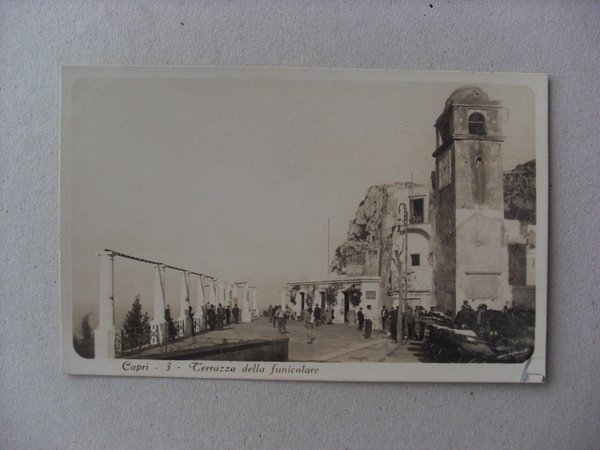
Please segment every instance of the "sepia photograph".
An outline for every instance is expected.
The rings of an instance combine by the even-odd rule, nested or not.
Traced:
[[[61,354],[63,372],[73,374],[321,381],[412,382],[544,382],[546,358],[548,174],[547,75],[340,69],[65,66],[62,71],[61,118]]]

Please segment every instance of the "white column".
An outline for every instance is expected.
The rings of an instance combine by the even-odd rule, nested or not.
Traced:
[[[188,273],[183,270],[180,274],[180,314],[178,320],[178,324],[180,327],[178,331],[178,337],[186,337],[191,335],[191,331],[192,327],[190,314],[189,309],[190,304],[189,301],[189,290],[188,286],[187,277]]]
[[[220,280],[216,280],[216,286],[215,284],[216,294],[216,305],[217,307],[220,302],[221,306],[223,303],[223,282]]]
[[[337,303],[335,310],[335,312],[334,323],[341,324],[345,323],[344,322],[344,316],[345,298],[344,293],[340,290],[339,290],[336,295],[336,299]]]
[[[233,283],[232,288],[232,292],[231,294],[232,298],[232,302],[234,306],[236,303],[241,310],[241,305],[238,299],[238,291],[237,284],[235,283]]]
[[[162,344],[168,339],[168,326],[165,319],[165,298],[164,275],[164,266],[160,265],[155,265],[154,272],[154,306],[153,319],[151,322],[151,327],[152,333],[151,342],[153,345]]]
[[[224,307],[231,306],[231,287],[230,283],[225,282],[224,285],[224,292],[225,302]]]
[[[241,284],[238,288],[238,302],[241,302],[240,309],[241,307],[241,323],[247,323],[251,322],[251,315],[248,294],[248,282]]]
[[[204,306],[205,302],[204,301],[203,277],[201,275],[198,279],[197,288],[197,299],[194,319],[193,320],[194,332],[199,333],[203,331],[204,323],[204,314],[205,316]]]
[[[251,311],[254,316],[257,317],[260,315],[258,308],[257,301],[257,292],[256,287],[250,287],[249,290],[250,301]]]
[[[211,306],[215,306],[216,296],[216,284],[215,280],[211,278],[207,287],[208,289],[208,301]]]
[[[99,324],[94,333],[95,358],[115,358],[115,337],[117,331],[114,326],[114,257],[112,253],[108,252],[100,253],[100,275],[99,298]]]
[[[302,305],[302,297],[300,292],[296,292],[295,297],[295,301],[296,303],[294,308],[298,316],[303,312],[301,311]]]
[[[222,299],[222,304],[223,308],[226,308],[227,304],[227,283],[223,281],[222,283],[221,281]]]

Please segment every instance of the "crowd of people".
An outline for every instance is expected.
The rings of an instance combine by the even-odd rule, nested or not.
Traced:
[[[369,304],[365,307],[359,307],[356,314],[357,329],[362,333],[365,339],[372,338],[373,324],[378,320],[387,338],[396,342],[398,338],[398,326],[400,326],[400,336],[403,341],[414,340],[423,340],[426,325],[420,320],[429,314],[424,307],[418,305],[413,308],[407,305],[401,314],[398,306],[389,310],[385,305],[378,315]],[[317,304],[314,308],[310,306],[304,310],[301,317],[308,332],[307,339],[310,344],[314,341],[313,331],[317,326],[334,324],[335,312],[333,304],[323,308]],[[267,309],[266,314],[272,324],[273,328],[277,328],[280,334],[287,334],[287,324],[289,320],[298,320],[295,311],[291,310],[289,306],[284,307],[271,305]]]
[[[335,315],[333,304],[322,309],[318,304],[313,308],[309,306],[303,313],[302,317],[298,317],[295,311],[291,310],[289,306],[284,307],[276,305],[269,305],[266,314],[273,326],[273,328],[277,327],[280,334],[287,334],[287,324],[289,320],[303,320],[308,333],[307,338],[308,343],[314,342],[314,335],[312,331],[314,328],[323,325],[332,325]]]
[[[413,308],[407,305],[402,313],[398,306],[392,308],[388,310],[387,306],[383,306],[378,316],[372,309],[371,305],[367,305],[365,311],[361,306],[357,313],[357,319],[358,329],[362,332],[365,339],[371,338],[372,334],[373,325],[377,320],[381,324],[381,328],[388,338],[396,342],[398,338],[398,328],[400,325],[400,333],[401,339],[405,341],[412,340],[422,340],[423,338],[425,327],[421,320],[422,317],[427,314],[424,308],[418,305]]]
[[[203,322],[202,327],[204,331],[223,330],[225,325],[236,324],[240,323],[240,310],[238,306],[234,304],[233,308],[229,306],[224,307],[220,302],[218,305],[207,303],[203,308]],[[177,337],[177,327],[171,315],[170,305],[167,305],[165,312],[165,318],[168,328],[169,341],[174,341]],[[189,310],[190,320],[193,325],[194,313],[193,309],[190,305]],[[192,335],[196,333],[192,325]]]

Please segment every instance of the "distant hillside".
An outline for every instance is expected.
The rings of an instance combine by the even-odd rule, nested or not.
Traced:
[[[518,166],[513,169],[504,173],[504,214],[506,219],[514,219],[529,224],[536,224],[536,161],[532,160]]]

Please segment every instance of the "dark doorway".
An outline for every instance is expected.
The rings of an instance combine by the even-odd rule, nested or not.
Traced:
[[[344,321],[345,323],[348,322],[348,312],[350,308],[350,295],[348,291],[345,291],[344,294]]]

